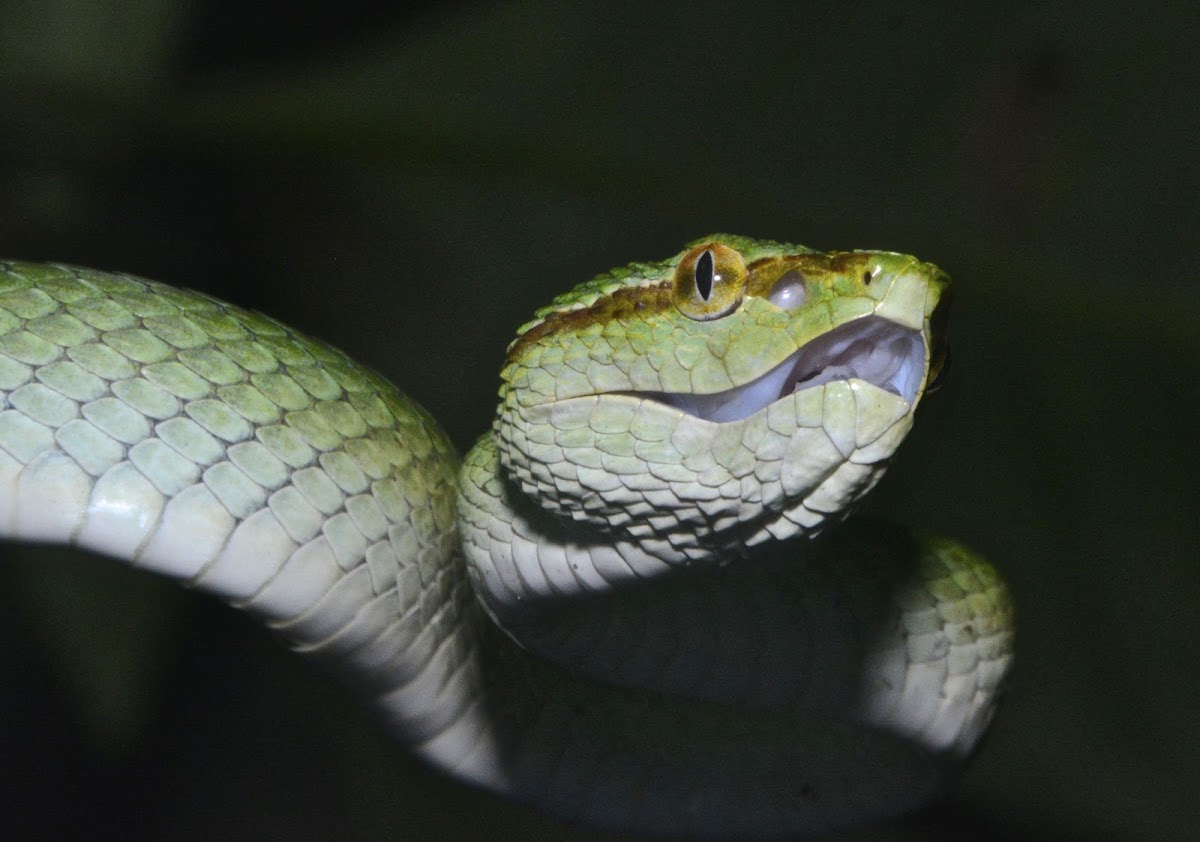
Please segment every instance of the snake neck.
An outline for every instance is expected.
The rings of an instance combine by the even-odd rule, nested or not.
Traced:
[[[668,564],[639,550],[637,545],[589,535],[578,524],[543,511],[507,478],[493,436],[482,438],[465,459],[460,475],[459,522],[469,578],[478,601],[492,622],[522,649],[587,680],[689,700],[759,711],[804,711],[845,722],[868,723],[908,734],[914,722],[888,721],[894,710],[879,698],[899,698],[904,691],[909,652],[905,607],[926,600],[930,582],[946,575],[940,563],[926,553],[908,531],[868,520],[821,536],[776,543],[722,564]],[[940,732],[929,739],[929,748],[947,748]]]

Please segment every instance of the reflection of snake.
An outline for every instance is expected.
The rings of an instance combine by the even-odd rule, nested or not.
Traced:
[[[947,277],[930,264],[890,253],[826,253],[735,237],[716,237],[660,264],[635,264],[587,282],[538,312],[509,348],[495,424],[462,466],[432,418],[375,374],[276,322],[200,295],[121,275],[34,264],[0,263],[0,529],[13,537],[85,546],[211,591],[264,620],[305,651],[326,653],[359,675],[401,737],[432,764],[468,782],[541,806],[561,816],[629,829],[738,835],[823,829],[895,814],[941,794],[986,727],[1010,659],[1012,630],[1007,590],[990,567],[952,542],[861,520],[810,541],[872,486],[911,425],[915,406],[943,366]]]

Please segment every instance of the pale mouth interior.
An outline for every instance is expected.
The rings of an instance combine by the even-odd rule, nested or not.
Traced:
[[[898,396],[911,406],[915,400],[924,375],[925,363],[924,345],[920,333],[878,316],[868,316],[845,324],[810,342],[762,376],[744,385],[713,394],[639,392],[634,394],[673,406],[691,415],[715,422],[727,422],[747,418],[775,401],[802,390],[834,381],[858,379]]]

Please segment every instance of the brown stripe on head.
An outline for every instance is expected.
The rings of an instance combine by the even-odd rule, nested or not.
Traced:
[[[657,283],[643,286],[632,286],[622,287],[604,295],[588,306],[550,312],[541,320],[515,339],[508,348],[506,362],[510,363],[518,359],[529,346],[541,342],[549,335],[565,330],[579,331],[593,324],[644,318],[670,309],[674,306],[671,291],[672,283],[669,276]]]
[[[676,307],[673,291],[672,264],[661,265],[662,277],[658,282],[624,286],[601,295],[590,305],[551,310],[516,338],[508,348],[506,362],[514,363],[529,347],[562,330],[581,331],[593,324],[647,318]],[[799,252],[755,258],[745,266],[749,277],[746,287],[746,296],[766,297],[781,277],[790,272],[812,279],[834,276],[852,276],[869,284],[869,278],[860,278],[871,261],[871,253],[859,252]]]
[[[871,282],[866,268],[871,266],[877,253],[853,251],[804,252],[760,258],[748,264],[747,268],[751,275],[747,291],[748,296],[767,297],[775,283],[790,271],[806,279],[828,283],[831,277],[853,279],[867,285]]]

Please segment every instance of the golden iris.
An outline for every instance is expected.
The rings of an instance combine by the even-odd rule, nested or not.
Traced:
[[[673,284],[673,300],[678,310],[689,318],[702,321],[716,319],[733,311],[740,303],[745,293],[749,277],[744,261],[739,252],[719,242],[712,242],[696,246],[684,255],[675,269]]]

